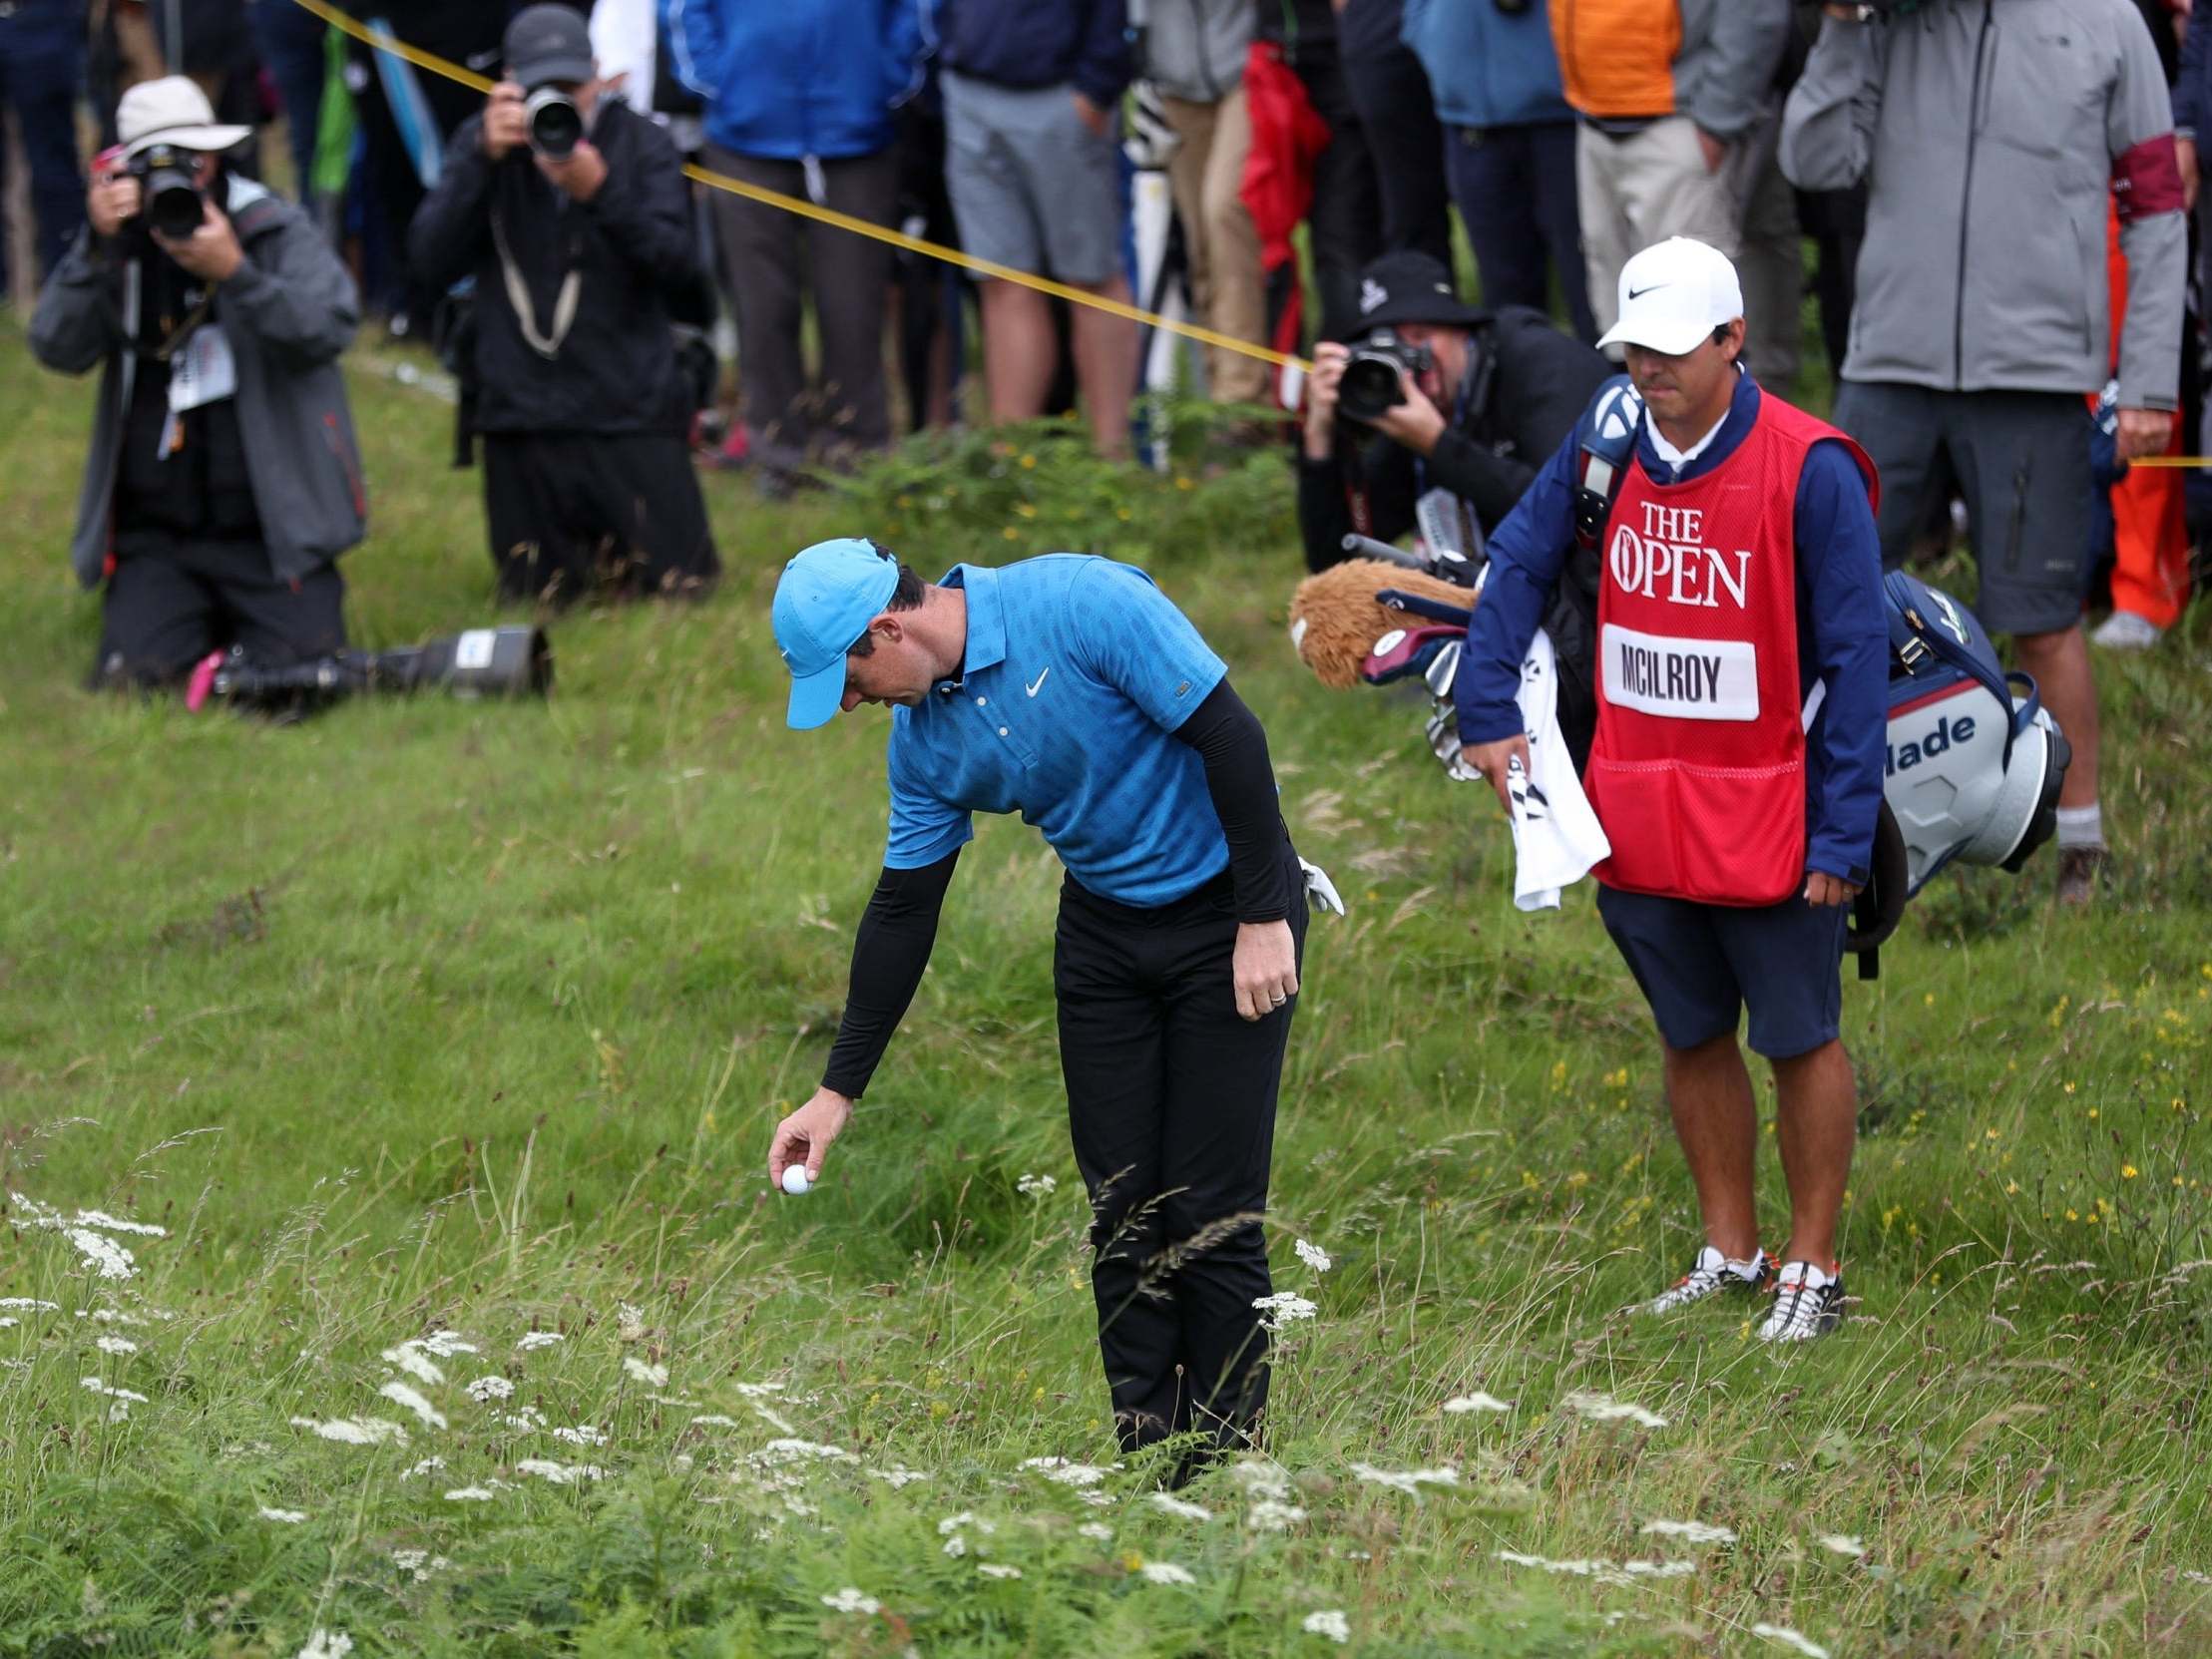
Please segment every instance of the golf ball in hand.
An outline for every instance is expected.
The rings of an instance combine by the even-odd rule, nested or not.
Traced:
[[[789,1195],[801,1195],[809,1191],[809,1180],[806,1168],[803,1164],[794,1163],[786,1167],[781,1178],[782,1189]]]

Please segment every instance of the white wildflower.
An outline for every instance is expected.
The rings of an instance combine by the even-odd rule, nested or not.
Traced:
[[[552,1437],[567,1444],[588,1447],[604,1446],[610,1438],[608,1433],[592,1425],[587,1424],[570,1427],[558,1427],[551,1431]]]
[[[724,1428],[739,1428],[737,1421],[725,1415],[715,1414],[693,1416],[690,1421],[693,1426]]]
[[[1478,1412],[1503,1413],[1511,1411],[1511,1403],[1481,1391],[1449,1399],[1443,1404],[1442,1411],[1448,1415],[1464,1415]]]
[[[1302,1523],[1307,1517],[1307,1511],[1301,1507],[1274,1499],[1260,1499],[1252,1504],[1247,1516],[1248,1526],[1255,1531],[1286,1531],[1291,1525]]]
[[[810,1443],[796,1438],[771,1440],[752,1459],[757,1463],[771,1465],[815,1459],[825,1461],[858,1461],[855,1455],[834,1445]]]
[[[1821,1546],[1833,1552],[1850,1557],[1860,1557],[1866,1553],[1866,1546],[1857,1535],[1839,1534],[1822,1535],[1816,1540]]]
[[[425,1426],[440,1429],[448,1427],[448,1419],[422,1395],[410,1385],[395,1380],[385,1383],[379,1391],[380,1396],[413,1413]]]
[[[100,1352],[112,1355],[121,1356],[133,1354],[139,1351],[139,1345],[126,1338],[111,1336],[97,1337],[95,1346]]]
[[[1302,1622],[1302,1630],[1306,1633],[1325,1637],[1341,1645],[1349,1642],[1351,1633],[1347,1616],[1342,1610],[1324,1609],[1308,1614]]]
[[[875,1478],[885,1481],[895,1490],[902,1489],[905,1485],[928,1478],[925,1472],[912,1470],[903,1466],[895,1466],[888,1468],[870,1468],[865,1471]]]
[[[1105,1523],[1093,1521],[1080,1524],[1076,1529],[1079,1535],[1100,1542],[1110,1542],[1114,1536],[1113,1529]]]
[[[556,1345],[565,1340],[561,1332],[534,1330],[523,1335],[515,1345],[516,1351],[526,1353],[536,1351]]]
[[[956,1514],[946,1517],[938,1522],[937,1529],[941,1537],[949,1535],[974,1522],[976,1518],[972,1511],[962,1511]]]
[[[1641,1534],[1679,1537],[1689,1544],[1730,1543],[1737,1541],[1737,1533],[1729,1527],[1690,1520],[1655,1519],[1646,1523],[1639,1529]]]
[[[1331,1257],[1324,1249],[1302,1238],[1294,1241],[1294,1250],[1299,1260],[1316,1273],[1328,1273],[1333,1265]]]
[[[790,1437],[795,1436],[795,1426],[782,1416],[756,1399],[749,1403],[752,1410],[759,1419],[778,1431],[781,1436]]]
[[[1081,1488],[1095,1486],[1106,1477],[1109,1469],[1072,1461],[1060,1455],[1026,1458],[1021,1466],[1043,1473],[1047,1479],[1070,1487]]]
[[[319,1626],[311,1630],[307,1644],[301,1649],[295,1659],[342,1659],[353,1651],[352,1638],[342,1632],[327,1631]]]
[[[556,1484],[570,1484],[582,1480],[603,1478],[605,1470],[594,1464],[569,1465],[546,1459],[523,1459],[514,1464],[517,1472],[540,1477]]]
[[[473,1501],[490,1501],[495,1496],[493,1491],[481,1485],[470,1485],[447,1490],[444,1494],[445,1500],[454,1502]]]
[[[1622,1571],[1630,1577],[1665,1579],[1693,1576],[1697,1570],[1694,1562],[1686,1559],[1670,1559],[1660,1560],[1630,1559],[1622,1563]]]
[[[416,1583],[427,1581],[433,1573],[451,1567],[451,1561],[443,1555],[433,1555],[423,1549],[394,1549],[392,1559],[401,1572],[411,1574]]]
[[[444,1383],[444,1372],[423,1353],[421,1344],[410,1341],[380,1352],[381,1359],[422,1382],[435,1386]]]
[[[0,1329],[14,1328],[21,1323],[15,1316],[0,1316]]]
[[[1789,1648],[1809,1659],[1829,1659],[1829,1650],[1791,1628],[1761,1621],[1751,1626],[1752,1633]]]
[[[260,1506],[257,1511],[259,1518],[276,1523],[293,1524],[304,1522],[308,1517],[306,1511]]]
[[[521,1432],[534,1432],[546,1427],[546,1420],[542,1412],[533,1406],[525,1405],[513,1413],[502,1414],[500,1420],[505,1426]]]
[[[1269,1458],[1255,1456],[1241,1459],[1231,1467],[1232,1476],[1249,1498],[1287,1502],[1291,1495],[1288,1472]]]
[[[1420,1468],[1406,1471],[1394,1471],[1355,1461],[1350,1466],[1352,1472],[1361,1479],[1418,1496],[1418,1488],[1425,1484],[1456,1487],[1460,1480],[1458,1469],[1449,1466]]]
[[[81,1386],[85,1389],[117,1401],[142,1404],[149,1403],[149,1397],[128,1389],[107,1384],[103,1379],[96,1377],[86,1377],[81,1380]]]
[[[457,1333],[447,1330],[440,1330],[421,1340],[417,1345],[424,1351],[434,1356],[447,1359],[464,1354],[476,1354],[480,1350]]]
[[[1111,1507],[1115,1500],[1114,1495],[1102,1489],[1079,1490],[1076,1495],[1081,1502],[1096,1508]]]
[[[102,1279],[127,1280],[135,1275],[135,1259],[131,1251],[101,1234],[82,1227],[68,1227],[64,1234],[79,1251],[87,1265],[95,1269]]]
[[[98,1210],[80,1210],[75,1219],[78,1224],[103,1230],[157,1238],[169,1236],[167,1229],[157,1225],[119,1218]]]
[[[856,1587],[846,1586],[833,1595],[824,1595],[820,1597],[822,1603],[834,1610],[849,1613],[856,1612],[871,1615],[881,1612],[881,1604],[877,1599],[866,1595]]]
[[[645,1334],[644,1316],[642,1310],[634,1304],[618,1303],[617,1340],[627,1344],[642,1340]]]
[[[1022,1570],[1015,1566],[999,1563],[983,1562],[978,1565],[978,1573],[989,1578],[1005,1580],[1018,1579],[1023,1576]]]
[[[1260,1324],[1271,1333],[1280,1331],[1284,1326],[1312,1319],[1318,1311],[1317,1303],[1291,1292],[1280,1292],[1269,1296],[1253,1299],[1251,1306],[1262,1315]]]
[[[624,1357],[624,1368],[630,1377],[656,1388],[665,1387],[668,1374],[665,1366],[642,1361],[635,1357]]]
[[[466,1385],[466,1392],[475,1400],[483,1404],[510,1399],[515,1391],[513,1383],[503,1376],[491,1374],[479,1378]]]
[[[28,1297],[0,1297],[0,1309],[10,1309],[28,1312],[60,1312],[60,1306],[54,1302]]]
[[[728,1386],[737,1394],[747,1399],[756,1399],[764,1396],[783,1392],[785,1385],[778,1382],[754,1383],[739,1382]]]
[[[1049,1195],[1057,1188],[1057,1178],[1049,1174],[1025,1174],[1018,1179],[1017,1190],[1024,1195],[1043,1197]]]
[[[1631,1403],[1619,1402],[1606,1395],[1579,1391],[1565,1395],[1561,1405],[1590,1421],[1626,1420],[1648,1430],[1667,1427],[1667,1419]]]
[[[1202,1505],[1178,1498],[1167,1492],[1154,1492],[1148,1495],[1148,1502],[1161,1512],[1183,1519],[1205,1521],[1211,1519],[1211,1512]]]
[[[301,1417],[295,1417],[289,1420],[292,1427],[305,1429],[325,1440],[343,1444],[370,1446],[382,1444],[387,1441],[404,1446],[408,1438],[400,1425],[387,1420],[364,1418],[321,1422]]]
[[[1175,1585],[1190,1585],[1196,1582],[1195,1576],[1186,1569],[1172,1562],[1158,1561],[1145,1561],[1139,1569],[1145,1580],[1149,1583]]]
[[[964,1534],[956,1533],[946,1539],[941,1547],[944,1554],[954,1558],[965,1557],[969,1548]]]
[[[402,1473],[401,1478],[417,1478],[443,1469],[447,1466],[445,1460],[440,1456],[434,1455],[421,1459]]]

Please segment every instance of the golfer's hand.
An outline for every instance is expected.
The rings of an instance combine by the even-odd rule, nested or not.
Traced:
[[[1412,376],[1401,371],[1401,402],[1386,410],[1370,423],[1374,430],[1424,457],[1430,456],[1446,429],[1445,418]]]
[[[1303,400],[1305,453],[1310,460],[1327,460],[1333,451],[1340,382],[1349,358],[1349,349],[1339,342],[1323,341],[1315,346],[1313,367],[1306,378]]]
[[[187,237],[172,237],[157,231],[154,240],[176,263],[191,274],[219,283],[225,281],[236,272],[242,260],[242,251],[228,218],[211,200],[203,203],[203,222]]]
[[[481,130],[482,146],[486,155],[494,162],[501,161],[515,149],[528,143],[524,90],[518,83],[503,81],[494,86],[489,94]]]
[[[1298,989],[1295,948],[1289,924],[1284,921],[1239,924],[1233,952],[1232,975],[1237,1011],[1241,1018],[1255,1022],[1282,1008]]]
[[[2130,461],[2163,453],[2171,434],[2173,415],[2165,411],[2123,407],[2117,411],[2117,426],[2115,439],[2117,459]]]
[[[1526,736],[1519,732],[1508,737],[1484,743],[1463,746],[1460,757],[1463,764],[1478,772],[1492,784],[1502,806],[1510,815],[1512,810],[1509,789],[1509,766],[1515,758],[1519,759],[1524,775],[1532,771],[1532,756]]]
[[[1808,904],[1818,907],[1831,907],[1849,905],[1855,900],[1860,890],[1858,886],[1826,872],[1809,870],[1803,896]]]
[[[792,1164],[804,1164],[810,1185],[819,1178],[826,1151],[843,1130],[851,1114],[853,1101],[823,1086],[800,1107],[782,1119],[773,1133],[768,1163],[769,1185],[780,1189],[784,1170]]]

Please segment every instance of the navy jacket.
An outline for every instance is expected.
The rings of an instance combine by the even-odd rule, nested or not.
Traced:
[[[679,80],[704,101],[706,134],[715,145],[741,155],[778,160],[847,159],[881,152],[893,142],[893,109],[920,86],[921,33],[917,0],[658,0],[667,48]]]
[[[2202,131],[2208,119],[2212,119],[2212,30],[2191,27],[2184,40],[2171,94],[2173,123],[2176,136],[2202,145],[2206,134]]]
[[[942,66],[959,75],[1013,89],[1042,89],[1071,84],[1102,109],[1112,109],[1132,77],[1124,0],[934,0],[934,22]]]
[[[1808,867],[1863,885],[1867,877],[1886,761],[1889,644],[1879,544],[1863,478],[1842,444],[1822,441],[1807,452],[1795,500],[1796,581],[1801,689],[1808,693],[1817,678],[1827,689],[1808,736]],[[1524,656],[1575,541],[1573,505],[1587,412],[1489,542],[1491,566],[1455,686],[1460,735],[1469,744],[1500,740],[1524,729],[1516,701]],[[1647,428],[1638,438],[1637,462],[1654,482],[1677,483],[1709,473],[1735,451],[1755,420],[1761,392],[1749,375],[1743,375],[1720,432],[1708,449],[1677,472],[1652,449]]]

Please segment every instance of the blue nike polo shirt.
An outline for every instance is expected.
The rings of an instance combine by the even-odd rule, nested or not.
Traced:
[[[1225,664],[1142,571],[1104,558],[1057,553],[1000,568],[957,565],[941,582],[967,596],[967,639],[961,679],[939,683],[917,707],[895,706],[888,755],[890,806],[886,867],[911,870],[937,862],[972,839],[974,812],[1014,813],[1040,828],[1078,884],[1097,896],[1133,907],[1156,908],[1185,896],[1227,868],[1229,854],[1197,752],[1171,735],[1226,675]]]

